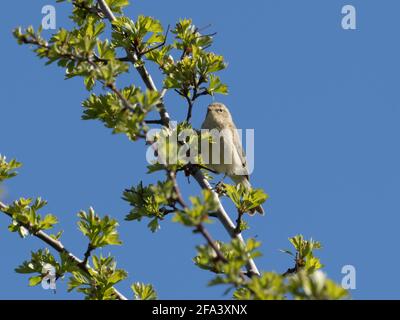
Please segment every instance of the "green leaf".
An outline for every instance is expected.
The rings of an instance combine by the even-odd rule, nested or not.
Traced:
[[[268,195],[264,193],[262,189],[249,189],[240,183],[234,186],[228,184],[224,184],[223,187],[225,191],[228,196],[233,202],[237,208],[241,213],[250,212],[262,204],[268,199]]]
[[[133,108],[129,111],[116,93],[109,93],[105,95],[98,95],[92,94],[88,99],[83,102],[84,111],[82,119],[87,120],[100,120],[108,128],[113,129],[113,134],[124,133],[130,140],[134,141],[146,134],[147,128],[144,124],[145,119],[148,113],[153,110],[160,101],[160,93],[150,91],[142,92],[138,87],[130,86],[122,89],[121,93],[124,98],[130,105]]]
[[[137,220],[139,221],[143,218],[148,218],[152,220],[147,225],[153,233],[160,228],[159,222],[164,219],[164,212],[172,209],[168,209],[176,200],[176,195],[171,181],[167,180],[168,181],[159,182],[155,185],[144,186],[141,181],[138,186],[125,190],[122,198],[132,206],[131,212],[124,219],[128,221]]]
[[[116,263],[113,257],[93,256],[92,257],[93,269],[89,269],[89,275],[78,270],[72,271],[72,276],[69,280],[68,285],[68,291],[75,290],[84,294],[86,299],[91,300],[116,300],[117,298],[113,286],[127,277],[127,273],[125,270],[116,268]]]
[[[41,222],[40,220],[39,227],[42,231],[43,230],[49,229],[53,227],[53,225],[58,223],[58,221],[57,217],[51,214],[47,214]]]
[[[209,85],[207,91],[210,95],[214,95],[216,93],[224,94],[224,95],[228,94],[228,87],[224,84],[222,84],[220,78],[212,74],[209,77]]]
[[[209,219],[209,213],[213,212],[217,209],[218,205],[214,198],[214,196],[212,192],[208,190],[202,190],[203,198],[197,197],[191,197],[190,200],[192,204],[192,208],[187,208],[182,211],[177,211],[173,219],[174,222],[178,222],[184,225],[193,227],[205,222],[212,222]]]
[[[30,278],[29,281],[29,286],[35,286],[39,284],[39,282],[40,284],[42,280],[42,276],[40,274],[39,276],[35,276]]]
[[[92,207],[90,207],[88,212],[82,211],[78,213],[80,220],[78,223],[78,227],[83,234],[88,237],[89,240],[92,247],[96,248],[103,247],[107,245],[119,245],[122,243],[119,239],[119,236],[117,230],[118,224],[116,220],[112,219],[108,216],[101,218],[97,215]]]
[[[157,299],[157,295],[152,285],[137,282],[133,284],[132,284],[131,288],[133,291],[135,295],[135,300],[155,300]]]
[[[110,9],[114,12],[118,13],[122,13],[122,9],[127,6],[129,5],[129,0],[106,0],[106,2]]]
[[[6,161],[6,157],[0,154],[0,183],[17,175],[16,169],[21,168],[22,164],[14,159],[12,159],[8,162]]]

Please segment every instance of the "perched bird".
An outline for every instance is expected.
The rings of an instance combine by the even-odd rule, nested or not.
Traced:
[[[220,143],[219,158],[215,161],[218,156],[213,156],[212,152],[213,148],[210,143],[208,150],[202,150],[202,152],[208,152],[208,162],[207,167],[219,173],[222,173],[230,177],[236,184],[241,183],[246,189],[250,189],[251,185],[249,179],[249,173],[245,155],[242,146],[237,129],[234,123],[231,115],[228,109],[224,104],[215,102],[208,106],[206,117],[201,128],[210,130],[211,132],[217,130],[220,134],[221,138],[213,142]],[[249,213],[252,214],[256,211],[261,214],[265,214],[262,206],[258,206]]]

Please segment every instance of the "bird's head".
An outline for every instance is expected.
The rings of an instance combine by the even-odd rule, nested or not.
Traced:
[[[232,118],[230,113],[228,109],[225,105],[221,103],[216,102],[211,104],[210,104],[207,109],[207,117],[211,117],[219,122],[232,121]]]

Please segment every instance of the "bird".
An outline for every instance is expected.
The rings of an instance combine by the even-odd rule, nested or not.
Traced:
[[[240,184],[248,190],[252,189],[249,178],[249,172],[245,154],[235,125],[231,113],[224,103],[214,102],[208,106],[206,116],[201,128],[209,130],[212,136],[212,130],[217,130],[222,138],[218,141],[213,141],[218,143],[220,143],[220,156],[217,161],[213,160],[212,149],[212,144],[208,145],[208,150],[202,150],[202,152],[208,152],[208,163],[206,166],[218,173],[222,173],[229,177],[236,185]],[[263,215],[264,214],[264,210],[261,205],[248,212],[252,215],[257,211],[259,213]],[[228,159],[224,159],[226,155]]]

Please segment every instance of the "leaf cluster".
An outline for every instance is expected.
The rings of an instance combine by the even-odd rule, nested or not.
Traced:
[[[53,228],[54,225],[58,223],[57,217],[52,214],[47,214],[43,217],[37,212],[41,209],[48,203],[39,197],[34,200],[30,198],[21,198],[13,202],[7,209],[7,213],[11,216],[13,220],[8,229],[12,232],[18,232],[21,237],[25,237],[30,233],[35,233],[41,230],[45,230]]]
[[[173,189],[173,183],[169,180],[164,181],[158,181],[157,184],[151,184],[145,187],[141,181],[138,185],[126,190],[123,194],[123,199],[129,203],[132,207],[129,214],[126,216],[125,220],[129,221],[136,220],[141,221],[141,219],[146,218],[150,219],[148,226],[153,233],[160,228],[159,222],[164,219],[165,215],[175,210],[176,199],[176,195]]]
[[[263,189],[248,189],[240,183],[236,185],[223,184],[224,191],[228,197],[232,200],[239,212],[242,214],[246,212],[249,212],[264,203],[268,199],[268,195],[264,193]]]

